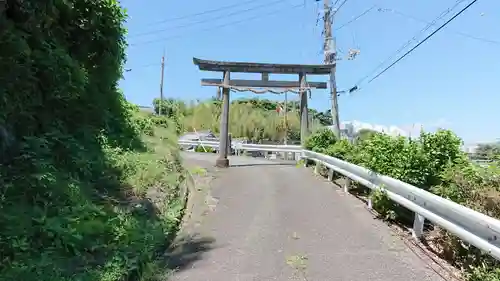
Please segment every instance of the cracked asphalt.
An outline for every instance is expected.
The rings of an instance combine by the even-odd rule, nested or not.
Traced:
[[[214,241],[212,246],[204,251],[195,261],[174,273],[170,280],[213,281],[227,280],[236,281],[306,280],[311,281],[436,281],[442,279],[414,254],[407,247],[400,238],[392,234],[390,228],[367,211],[364,204],[351,196],[346,195],[337,187],[323,179],[314,176],[310,170],[296,167],[293,163],[285,163],[245,157],[231,157],[230,163],[235,166],[217,171],[213,166],[216,154],[183,153],[185,162],[207,169],[214,177],[199,195],[205,211],[196,211],[200,214],[190,219],[197,221],[188,231],[194,234]],[[286,260],[303,257],[304,265],[300,267]]]

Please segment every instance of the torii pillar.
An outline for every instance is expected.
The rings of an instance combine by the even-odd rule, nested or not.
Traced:
[[[222,109],[220,123],[220,137],[219,152],[219,156],[216,160],[215,167],[225,168],[229,166],[228,152],[231,150],[227,148],[232,144],[229,143],[229,120],[230,98],[230,87],[229,83],[230,79],[230,71],[224,71],[223,74],[222,99]]]

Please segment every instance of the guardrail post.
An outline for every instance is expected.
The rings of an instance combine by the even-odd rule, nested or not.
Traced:
[[[330,181],[334,180],[333,179],[334,170],[330,168],[328,172],[328,180]]]
[[[371,196],[369,196],[368,199],[367,204],[367,208],[370,210],[374,209],[373,208],[373,204]]]
[[[345,178],[344,188],[344,192],[347,193],[349,192],[350,184],[351,184],[351,180],[349,178]]]
[[[413,238],[418,240],[422,237],[423,233],[424,227],[425,218],[419,214],[417,213],[415,213],[415,215],[412,233]]]
[[[316,161],[315,164],[314,170],[314,174],[317,175],[319,174],[320,166],[321,165],[319,161]]]
[[[301,159],[303,162],[304,167],[306,167],[307,169],[308,165],[308,161],[309,159],[305,157],[302,157]]]

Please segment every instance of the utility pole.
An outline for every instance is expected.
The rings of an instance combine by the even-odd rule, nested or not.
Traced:
[[[163,101],[163,91],[164,73],[165,55],[165,51],[164,51],[162,56],[161,63],[161,72],[160,89],[160,96],[159,111],[159,115],[163,114],[162,113]]]
[[[337,59],[336,52],[336,46],[335,39],[332,34],[333,19],[336,11],[333,11],[333,7],[330,6],[330,0],[323,0],[324,4],[324,63],[332,66],[330,76],[330,80],[331,110],[332,119],[333,131],[335,135],[339,140],[340,136],[340,125],[338,109],[338,105],[336,79],[336,63]]]

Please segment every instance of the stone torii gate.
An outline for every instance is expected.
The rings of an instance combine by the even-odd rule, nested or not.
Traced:
[[[252,62],[229,62],[202,60],[197,58],[193,58],[194,64],[198,66],[199,70],[206,71],[219,72],[223,72],[223,79],[202,79],[202,85],[207,86],[214,86],[222,88],[222,98],[223,102],[220,129],[220,143],[219,156],[216,162],[216,167],[229,167],[228,150],[229,133],[228,128],[230,101],[230,90],[244,88],[249,91],[253,88],[263,88],[271,91],[271,89],[283,89],[288,90],[297,89],[300,96],[301,142],[303,144],[309,133],[308,111],[307,98],[307,90],[315,88],[318,89],[327,89],[327,82],[307,82],[306,75],[329,75],[332,67],[331,65],[313,65],[291,64],[256,63]],[[230,80],[230,73],[261,73],[262,80]],[[298,82],[290,81],[269,81],[269,74],[297,74],[299,78]]]

